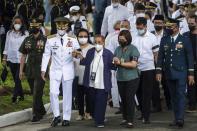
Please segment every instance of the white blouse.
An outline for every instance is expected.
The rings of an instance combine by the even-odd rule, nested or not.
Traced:
[[[19,49],[23,41],[29,34],[26,30],[25,33],[25,35],[20,34],[22,33],[15,34],[17,33],[13,30],[11,30],[7,32],[5,46],[3,54],[7,55],[7,61],[14,63],[20,63],[21,55],[22,55],[19,51]]]
[[[95,55],[90,67],[90,75],[91,77],[91,72],[96,72],[96,76],[95,81],[93,81],[90,79],[89,87],[90,85],[90,87],[94,87],[96,89],[104,89],[104,70],[103,55],[102,57],[103,53],[103,50],[101,50],[98,54],[95,50]]]

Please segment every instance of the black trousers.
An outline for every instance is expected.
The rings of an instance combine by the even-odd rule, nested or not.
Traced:
[[[194,74],[195,80],[195,85],[189,86],[189,83],[188,86],[188,101],[189,99],[188,103],[189,101],[188,105],[189,103],[189,108],[192,109],[196,109],[197,95],[197,71],[196,69]]]
[[[162,106],[161,108],[161,104],[160,93],[159,82],[157,82],[156,77],[156,73],[155,71],[154,82],[153,88],[152,92],[153,90],[152,95],[152,105],[155,110],[161,110]]]
[[[14,81],[15,85],[14,89],[13,96],[14,97],[16,98],[17,96],[24,97],[23,91],[22,88],[21,81],[19,77],[20,65],[19,63],[14,63],[8,62],[8,66],[10,67],[11,71]]]
[[[152,105],[155,110],[161,110],[161,104],[160,93],[159,82],[156,81],[156,77],[154,75],[154,83],[153,88],[152,92],[153,90],[152,95]]]
[[[172,105],[171,102],[171,98],[169,88],[167,85],[167,83],[166,78],[164,73],[163,71],[162,75],[163,74],[162,79],[161,83],[162,81],[162,86],[164,91],[165,101],[166,99],[166,104],[168,108],[169,109],[170,109]]]
[[[135,104],[134,95],[135,95],[137,90],[139,86],[139,77],[138,79],[127,81],[120,81],[116,82],[118,83],[118,88],[119,92],[122,102],[122,112],[123,120],[127,120],[127,122],[133,122],[134,115],[135,111]]]
[[[83,116],[84,114],[84,101],[85,99],[86,107],[86,113],[90,113],[90,105],[88,100],[90,99],[88,93],[88,88],[83,86],[80,86],[79,84],[77,91],[77,98],[79,110],[79,115]]]
[[[137,91],[137,97],[140,105],[139,105],[140,107],[140,111],[141,109],[142,116],[145,120],[149,120],[150,114],[151,101],[152,97],[152,93],[154,81],[155,74],[155,70],[150,70],[146,71],[143,71],[141,72],[140,81],[139,87]]]

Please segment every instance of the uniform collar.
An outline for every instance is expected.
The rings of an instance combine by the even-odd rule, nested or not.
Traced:
[[[179,33],[173,37],[171,37],[171,39],[174,38],[174,40],[175,42],[177,38],[179,34]]]

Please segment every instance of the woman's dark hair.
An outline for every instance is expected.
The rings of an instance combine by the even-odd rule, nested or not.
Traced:
[[[22,23],[20,30],[19,30],[22,36],[25,35],[26,27],[25,23],[24,22],[22,17],[20,16],[15,16],[12,21],[12,24],[10,29],[13,30],[14,30],[14,24],[13,24],[15,20],[16,19],[20,19]]]
[[[86,32],[88,36],[88,43],[92,44],[92,43],[90,39],[89,33],[86,29],[82,28],[81,28],[77,34],[77,39],[79,35],[81,32]]]
[[[151,11],[146,11],[145,14],[149,16],[150,20],[152,19],[152,15]]]
[[[120,36],[124,36],[126,38],[128,45],[131,44],[132,40],[132,37],[130,31],[126,30],[124,30],[120,32],[118,37],[118,41]]]

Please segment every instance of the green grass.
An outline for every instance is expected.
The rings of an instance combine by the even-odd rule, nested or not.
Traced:
[[[10,95],[4,96],[0,96],[0,115],[6,114],[12,112],[14,112],[22,110],[29,108],[33,107],[32,106],[32,95],[25,95],[24,97],[24,101],[17,101],[16,103],[12,103],[11,99],[13,94],[11,93]],[[0,78],[0,86],[5,86],[14,87],[14,83],[12,75],[9,67],[7,68],[9,72],[6,80],[4,84]],[[49,80],[47,79],[46,83],[45,83],[43,99],[44,104],[48,103],[50,102],[49,93]],[[27,80],[25,76],[24,77],[24,82],[22,82],[22,85],[23,89],[30,90],[30,88],[27,82]],[[0,63],[0,75],[3,69],[2,65]]]

